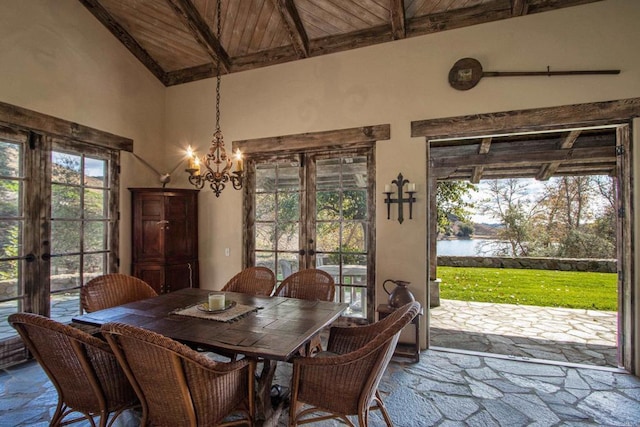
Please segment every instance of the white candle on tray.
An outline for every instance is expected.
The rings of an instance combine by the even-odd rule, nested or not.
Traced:
[[[208,300],[209,310],[222,310],[225,306],[225,294],[210,293],[208,297]]]

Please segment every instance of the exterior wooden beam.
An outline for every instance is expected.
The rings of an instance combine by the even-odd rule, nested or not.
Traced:
[[[577,148],[576,149],[536,151],[527,152],[525,156],[523,153],[486,154],[461,157],[460,156],[436,158],[432,158],[432,165],[437,168],[465,167],[482,166],[498,166],[507,164],[511,166],[520,165],[525,165],[543,162],[588,160],[594,162],[601,160],[608,160],[615,157],[615,147],[611,146],[603,147]]]
[[[553,176],[560,166],[562,162],[554,162],[543,164],[536,178],[538,180],[546,181],[552,176]],[[568,149],[572,148],[580,134],[582,130],[572,130],[567,136],[560,144],[560,149]]]

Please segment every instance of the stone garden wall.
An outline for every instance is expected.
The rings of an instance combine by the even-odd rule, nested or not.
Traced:
[[[462,256],[438,256],[437,261],[437,266],[466,267],[505,268],[551,270],[613,273],[617,273],[617,262],[613,259],[569,259],[533,257],[526,258],[522,257],[515,258],[503,257]]]

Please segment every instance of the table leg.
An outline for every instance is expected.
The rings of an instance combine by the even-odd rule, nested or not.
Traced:
[[[262,359],[263,367],[257,379],[256,392],[256,425],[264,427],[269,426],[276,427],[284,406],[282,401],[275,409],[272,405],[271,396],[271,390],[278,362],[266,359]]]

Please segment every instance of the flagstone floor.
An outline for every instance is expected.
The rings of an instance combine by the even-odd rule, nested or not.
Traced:
[[[443,300],[441,306],[430,311],[432,348],[422,351],[419,364],[395,357],[385,373],[380,390],[396,427],[432,426],[587,426],[594,425],[617,426],[640,426],[640,379],[617,368],[616,345],[616,313],[462,302]],[[46,426],[55,408],[56,392],[39,366],[33,361],[0,371],[0,426]],[[139,415],[129,412],[120,417],[113,427],[138,426]],[[290,377],[290,365],[279,362],[276,383],[287,385]],[[375,427],[385,425],[375,411],[370,424]],[[287,426],[288,416],[285,411],[278,420],[278,427]],[[331,421],[315,424],[320,427],[341,425]],[[89,423],[78,423],[82,427]]]

